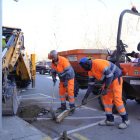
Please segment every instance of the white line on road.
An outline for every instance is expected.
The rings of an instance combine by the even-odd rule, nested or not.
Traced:
[[[94,117],[67,117],[64,119],[78,119],[76,120],[81,119],[90,119],[101,118],[105,118],[105,116],[98,116]]]
[[[43,98],[52,98],[52,97],[41,93],[37,93],[35,94],[23,95],[21,96],[23,100],[24,99],[27,100],[25,99],[30,99]],[[38,95],[42,96],[46,96],[44,97],[35,97],[36,96],[40,96]],[[29,98],[28,96],[34,96],[33,98]],[[26,97],[27,96],[27,98],[23,98]],[[55,96],[54,99],[56,99]]]
[[[89,108],[91,107],[81,106],[80,109],[87,109],[95,111],[98,109]]]
[[[67,130],[67,134],[69,134],[82,130],[86,129],[93,126],[97,125],[100,121],[97,122],[86,126],[85,126],[75,129],[68,131]],[[114,115],[115,119],[116,118],[120,116]],[[58,138],[53,139],[56,140],[58,140]],[[62,135],[64,133],[59,134]],[[105,120],[100,120],[103,121]],[[101,117],[102,117],[102,116],[101,115]]]
[[[98,124],[100,121],[97,122],[86,126],[84,126],[80,128],[75,129],[68,131],[67,130],[67,134],[69,134],[82,130],[93,126],[98,125]],[[58,140],[58,138],[54,138],[53,140]],[[59,134],[62,135],[64,133]],[[102,121],[104,121],[103,119]]]
[[[23,92],[27,90],[22,90]]]
[[[36,93],[38,94],[34,94],[22,95],[23,96],[31,96],[34,95],[32,96],[36,95],[40,95],[42,93]]]
[[[41,103],[53,103],[51,102],[38,102]],[[55,103],[62,103],[60,102],[52,102]],[[32,103],[34,103],[33,101]],[[36,103],[36,102],[35,101],[35,103]]]
[[[48,97],[35,97],[33,98],[21,98],[21,100],[25,100],[36,99],[42,99],[47,98],[48,100]]]
[[[40,93],[40,95],[45,96],[49,98],[51,98],[53,97]],[[55,96],[54,99],[56,99]]]
[[[47,76],[49,77],[45,77],[51,79],[52,79],[52,76]],[[59,80],[59,77],[56,77],[57,80]]]
[[[70,134],[84,129],[97,125],[100,121],[97,122],[86,126],[85,126],[75,129],[68,131],[67,130],[67,134]],[[63,133],[59,134],[62,135],[62,134]],[[103,119],[102,121],[104,121]]]
[[[49,120],[53,118],[37,118],[38,122],[40,120]]]
[[[73,120],[78,119],[76,120],[83,119],[94,119],[99,118],[97,119],[101,118],[105,118],[105,116],[98,116],[94,117],[67,117],[63,119]],[[52,118],[50,118],[37,118],[37,120],[48,120]]]

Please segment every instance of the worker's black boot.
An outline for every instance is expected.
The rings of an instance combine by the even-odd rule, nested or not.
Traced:
[[[125,115],[121,115],[122,119],[122,122],[119,126],[120,129],[124,129],[127,128],[128,125],[130,125],[130,120],[128,118],[128,114],[126,113]]]
[[[66,103],[61,103],[61,107],[57,108],[56,113],[60,113],[64,111],[65,109],[66,111]]]
[[[104,126],[108,126],[106,125],[111,126],[115,125],[114,120],[114,116],[111,114],[106,114],[106,120],[104,121],[99,122],[99,125]]]
[[[70,109],[73,109],[72,110],[70,111],[69,111],[68,115],[71,116],[75,113],[75,109],[74,109],[71,108],[74,108],[75,106],[75,104],[70,104]]]

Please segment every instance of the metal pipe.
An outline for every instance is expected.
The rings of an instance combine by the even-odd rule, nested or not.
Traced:
[[[4,48],[3,52],[2,53],[2,59],[5,54],[7,50],[7,48]]]
[[[14,33],[10,38],[5,46],[7,48],[9,48],[13,42],[16,36],[15,35]]]
[[[32,79],[32,88],[35,88],[35,79]]]
[[[118,32],[117,35],[117,52],[116,65],[119,66],[119,58],[120,44],[121,32],[123,17],[125,13],[127,13],[135,15],[140,16],[140,13],[136,13],[131,10],[126,10],[122,11],[122,12],[119,18]]]
[[[0,133],[2,130],[2,0],[0,0],[0,54],[1,52],[0,59]]]

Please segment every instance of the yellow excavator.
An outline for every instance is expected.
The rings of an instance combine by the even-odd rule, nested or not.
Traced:
[[[21,88],[29,86],[31,83],[32,81],[32,87],[35,88],[36,69],[35,66],[35,54],[31,54],[31,55],[30,59],[25,49],[24,42],[24,35],[20,28],[7,27],[3,26],[2,29],[2,35],[3,39],[6,39],[8,35],[9,39],[7,40],[5,40],[6,44],[5,42],[5,46],[3,46],[2,59],[2,115],[13,115],[17,113],[17,110],[20,103],[20,96],[17,95],[20,94]],[[4,42],[4,40],[2,41],[3,42]]]

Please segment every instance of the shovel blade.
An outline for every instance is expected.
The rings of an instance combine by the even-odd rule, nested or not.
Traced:
[[[50,112],[54,121],[55,119],[56,121],[56,117],[52,106],[50,106]]]

